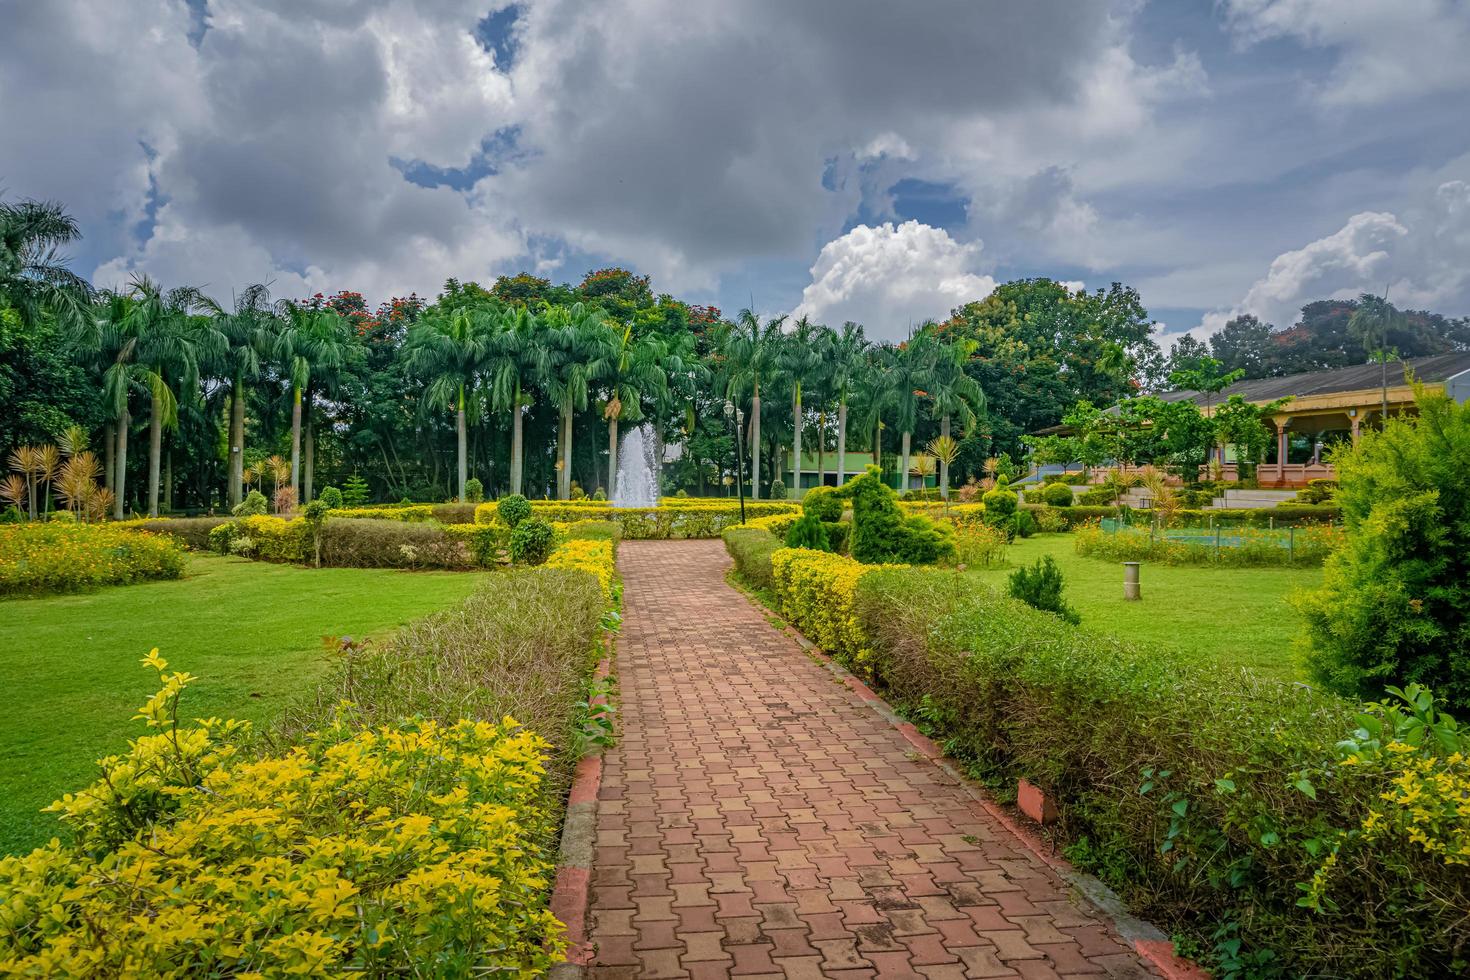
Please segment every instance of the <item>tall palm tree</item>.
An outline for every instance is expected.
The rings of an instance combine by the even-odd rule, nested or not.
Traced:
[[[635,336],[630,325],[615,337],[611,363],[606,378],[608,396],[603,414],[608,423],[609,443],[608,497],[615,497],[617,489],[619,422],[624,419],[634,423],[644,418],[643,404],[644,398],[661,399],[668,386],[668,349],[661,339],[653,335]]]
[[[591,383],[604,376],[610,369],[615,348],[615,334],[605,323],[601,309],[577,303],[569,307],[557,306],[547,310],[545,338],[547,353],[542,380],[560,414],[558,497],[565,500],[570,498],[572,458],[573,417],[575,411],[586,410]]]
[[[248,393],[247,384],[259,376],[264,359],[270,352],[277,323],[270,301],[268,288],[263,283],[248,287],[235,298],[233,311],[218,316],[216,324],[226,343],[218,362],[219,373],[230,385],[230,414],[227,468],[227,500],[231,508],[239,504],[243,498],[245,431],[245,412]]]
[[[887,388],[887,400],[894,410],[895,422],[901,434],[900,490],[907,490],[909,485],[912,435],[918,423],[918,400],[927,394],[923,387],[930,380],[929,364],[931,352],[921,336],[916,336],[895,348],[886,374]]]
[[[522,304],[502,309],[497,327],[492,337],[492,348],[487,368],[490,378],[491,407],[497,411],[510,411],[512,418],[510,465],[510,494],[522,494],[524,459],[523,433],[524,409],[531,403],[525,387],[550,370],[546,347],[541,338],[542,325],[536,314]]]
[[[408,369],[427,381],[426,397],[431,406],[454,409],[456,416],[458,498],[463,502],[468,475],[467,450],[467,409],[474,405],[478,416],[478,388],[494,350],[496,318],[491,309],[459,306],[451,310],[430,310],[409,329],[404,351]]]
[[[950,428],[952,416],[959,415],[967,432],[973,428],[978,413],[985,409],[985,396],[979,384],[965,372],[965,366],[973,355],[978,343],[968,339],[952,340],[941,338],[931,329],[924,331],[916,341],[926,347],[926,354],[920,358],[927,371],[924,387],[930,400],[931,415],[940,421],[941,439],[953,444]],[[947,501],[949,494],[949,467],[952,453],[939,455],[939,476],[941,497]]]
[[[794,499],[801,497],[801,441],[804,419],[802,399],[804,384],[821,363],[819,340],[823,327],[810,322],[809,317],[803,316],[795,321],[790,332],[784,335],[777,354],[779,375],[792,388],[793,434],[793,485],[788,488],[788,495]]]
[[[0,202],[0,309],[15,309],[23,322],[32,326],[49,313],[65,333],[76,335],[85,331],[91,316],[92,289],[86,280],[69,270],[61,249],[82,238],[76,220],[58,203],[23,200]]]
[[[303,408],[303,394],[311,383],[313,374],[340,367],[345,363],[349,344],[346,328],[339,314],[333,309],[313,303],[300,304],[287,301],[279,305],[284,319],[275,339],[274,354],[290,381],[292,390],[292,441],[290,465],[290,484],[294,493],[299,494],[300,486]]]
[[[752,310],[744,308],[725,335],[723,343],[725,362],[725,390],[727,399],[735,400],[749,390],[751,395],[750,424],[751,466],[751,499],[760,499],[760,432],[762,384],[770,381],[778,371],[777,358],[781,341],[781,332],[785,317],[772,318],[762,325]]]
[[[868,368],[870,347],[861,325],[849,321],[844,324],[840,333],[834,333],[824,354],[831,373],[831,384],[838,400],[837,467],[837,482],[840,487],[846,480],[845,458],[847,431],[849,394],[853,386],[864,378]]]

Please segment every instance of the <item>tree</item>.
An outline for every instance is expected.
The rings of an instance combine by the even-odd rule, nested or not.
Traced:
[[[478,391],[482,373],[492,357],[496,319],[492,311],[484,308],[459,306],[452,309],[434,308],[424,314],[408,332],[404,353],[409,369],[427,382],[426,397],[430,405],[456,412],[457,498],[463,502],[468,478],[467,451],[467,412],[472,405],[478,418]]]
[[[750,391],[751,499],[760,498],[760,435],[762,386],[776,375],[783,317],[773,318],[762,325],[752,310],[743,309],[724,337],[723,345],[725,393],[728,399],[735,400]]]
[[[909,486],[912,435],[917,425],[919,400],[927,394],[922,386],[931,381],[931,346],[919,334],[897,347],[889,363],[885,378],[888,394],[888,401],[894,409],[895,423],[901,434],[900,492],[907,490]]]
[[[1388,361],[1398,358],[1397,351],[1389,345],[1390,332],[1401,328],[1404,319],[1401,313],[1384,297],[1364,295],[1348,320],[1348,331],[1361,345],[1369,361],[1379,363],[1381,382],[1381,418],[1387,418]]]
[[[1457,404],[1445,394],[1417,391],[1418,417],[1389,419],[1382,430],[1365,432],[1356,446],[1344,445],[1331,456],[1340,483],[1335,497],[1344,521],[1345,541],[1325,562],[1322,587],[1298,601],[1306,623],[1306,663],[1313,676],[1327,687],[1353,697],[1380,699],[1387,685],[1425,684],[1456,708],[1470,705],[1470,500],[1465,492],[1464,460],[1470,457],[1470,406]]]
[[[1241,395],[1232,395],[1215,410],[1211,420],[1214,425],[1216,443],[1222,446],[1234,444],[1238,461],[1253,467],[1261,461],[1270,443],[1270,434],[1265,422],[1291,399],[1279,399],[1263,406],[1247,402]]]
[[[543,373],[543,382],[560,414],[558,497],[565,500],[570,498],[572,458],[573,412],[587,409],[590,385],[609,371],[614,351],[614,334],[605,322],[601,310],[581,303],[567,307],[552,307],[545,315],[547,360]]]
[[[230,414],[227,468],[227,503],[232,508],[242,500],[245,444],[246,403],[248,399],[248,383],[258,377],[273,342],[276,319],[271,306],[268,288],[263,283],[248,287],[235,298],[233,311],[218,316],[217,327],[225,343],[217,363],[218,371],[230,384]]]
[[[953,444],[954,451],[939,457],[941,497],[947,502],[949,495],[949,468],[958,451],[958,445],[951,440],[950,425],[952,416],[959,415],[964,429],[968,432],[975,425],[977,413],[985,409],[985,396],[979,385],[966,373],[965,368],[977,345],[975,341],[963,338],[950,338],[926,332],[924,342],[929,349],[928,356],[924,358],[927,376],[925,382],[931,407],[931,414],[940,420],[940,438]]]
[[[838,401],[837,440],[837,485],[845,484],[847,475],[845,455],[846,451],[849,395],[854,385],[866,381],[868,374],[870,345],[864,335],[864,327],[848,320],[839,333],[834,335],[825,353],[831,372],[831,382]]]
[[[526,305],[508,307],[501,314],[499,329],[495,332],[489,364],[491,402],[493,410],[510,412],[512,424],[510,456],[510,494],[522,494],[524,462],[524,410],[530,402],[525,388],[528,381],[545,375],[550,368],[547,350],[540,337],[541,327],[537,317]]]
[[[1210,354],[1228,371],[1241,370],[1245,379],[1266,377],[1271,352],[1273,326],[1250,314],[1244,314],[1228,320],[1221,330],[1211,336],[1208,341]]]
[[[667,388],[666,347],[659,338],[650,336],[635,337],[629,325],[617,334],[607,378],[608,395],[603,414],[608,423],[609,437],[608,495],[611,500],[617,492],[619,422],[623,419],[636,422],[644,419],[643,402],[645,397],[660,398]]]
[[[1183,362],[1169,374],[1169,381],[1178,389],[1202,393],[1205,397],[1205,416],[1213,417],[1213,397],[1240,379],[1245,372],[1241,369],[1223,371],[1220,362],[1209,356],[1204,356]],[[1223,444],[1216,443],[1221,447],[1223,458]],[[1186,476],[1193,476],[1186,472]]]
[[[313,373],[340,367],[346,362],[348,341],[340,315],[322,302],[319,294],[310,301],[303,303],[287,302],[281,305],[286,319],[275,340],[275,355],[290,383],[292,401],[290,483],[293,493],[300,494],[300,483],[303,409],[303,396],[311,382]]]
[[[791,386],[793,419],[792,467],[793,479],[787,493],[794,499],[801,498],[801,442],[804,419],[802,401],[803,385],[809,375],[817,369],[821,356],[819,338],[823,328],[803,316],[793,323],[791,331],[783,336],[777,353],[778,377]]]
[[[59,203],[24,200],[11,202],[0,200],[0,313],[12,309],[21,324],[34,328],[46,317],[54,319],[64,332],[80,335],[89,319],[93,292],[86,280],[69,270],[60,250],[81,238],[79,226]]]

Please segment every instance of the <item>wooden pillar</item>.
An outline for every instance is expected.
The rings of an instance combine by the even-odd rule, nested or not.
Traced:
[[[1360,436],[1361,419],[1356,410],[1350,415],[1351,433],[1351,439],[1354,446],[1358,443]]]

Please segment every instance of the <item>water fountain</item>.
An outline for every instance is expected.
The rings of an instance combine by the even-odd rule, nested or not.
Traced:
[[[646,423],[623,432],[620,440],[616,483],[613,504],[618,507],[650,507],[659,504],[659,452],[656,436],[651,426]]]

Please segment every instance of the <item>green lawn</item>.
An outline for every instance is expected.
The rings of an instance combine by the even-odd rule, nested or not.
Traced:
[[[1083,625],[1142,644],[1171,648],[1228,661],[1287,678],[1298,678],[1291,645],[1300,625],[1299,616],[1285,599],[1293,591],[1320,583],[1321,569],[1219,568],[1144,564],[1141,570],[1142,602],[1126,602],[1122,597],[1123,569],[1119,563],[1076,556],[1071,534],[1041,535],[1016,542],[1008,551],[1006,567],[980,570],[972,574],[1004,591],[1007,576],[1020,564],[1030,564],[1045,553],[1053,556],[1064,572],[1068,600],[1082,616]]]
[[[93,779],[95,758],[125,750],[125,739],[143,730],[129,718],[156,688],[156,675],[138,662],[155,645],[173,669],[185,670],[201,678],[184,695],[186,717],[218,715],[262,722],[271,719],[290,697],[308,688],[324,668],[323,635],[378,635],[468,595],[484,573],[411,573],[391,570],[312,569],[196,555],[181,580],[106,589],[92,594],[0,602],[0,672],[6,677],[8,704],[0,730],[0,853],[13,853],[43,842],[55,832],[56,819],[36,812],[63,792],[76,790]]]

